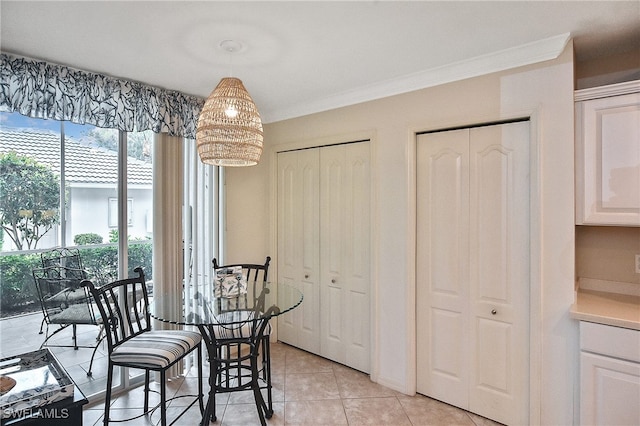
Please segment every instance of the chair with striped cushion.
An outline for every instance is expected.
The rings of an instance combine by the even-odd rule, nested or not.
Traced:
[[[243,376],[239,369],[236,376],[231,375],[232,370],[231,365],[239,365],[246,361],[242,354],[244,348],[245,352],[256,353],[248,357],[257,362],[261,357],[261,366],[256,368],[261,377],[260,388],[267,391],[266,414],[268,419],[273,414],[270,351],[270,337],[272,329],[269,321],[260,321],[252,317],[245,322],[224,327],[215,327],[210,330],[211,337],[215,344],[217,353],[212,357],[217,359],[218,367],[215,388],[216,392],[231,392],[239,390],[244,390],[251,386],[253,379],[247,382],[242,380]],[[218,305],[218,312],[221,319],[225,317],[226,311],[233,316],[243,312],[264,311],[264,299],[260,300],[263,295],[268,283],[268,273],[271,257],[267,256],[264,264],[246,263],[240,263],[220,265],[216,258],[212,259],[215,281],[214,290]],[[229,276],[236,281],[236,285],[226,285]],[[256,347],[254,340],[259,334],[259,343]],[[252,300],[247,301],[247,294],[252,295]],[[214,402],[214,416],[211,420],[215,421],[215,399]],[[239,358],[232,356],[232,354],[240,354]]]
[[[171,424],[178,420],[181,415],[199,401],[200,411],[204,413],[202,377],[202,366],[201,335],[198,331],[176,330],[152,330],[149,309],[149,298],[144,273],[141,268],[136,268],[137,277],[118,280],[97,288],[89,281],[85,280],[81,283],[89,289],[98,307],[105,327],[108,349],[108,368],[104,418],[103,422],[105,426],[109,424],[109,409],[110,405],[113,369],[118,366],[145,370],[144,413],[150,415],[156,408],[160,408],[162,426],[167,426],[166,411],[166,371],[193,351],[197,351],[198,385],[198,395]],[[160,404],[149,411],[150,371],[160,372]]]

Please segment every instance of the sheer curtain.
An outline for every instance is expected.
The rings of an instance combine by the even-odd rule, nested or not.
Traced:
[[[203,164],[198,158],[195,140],[178,138],[161,134],[157,136],[154,152],[154,241],[153,260],[155,309],[160,313],[174,317],[188,314],[197,301],[198,294],[207,295],[213,294],[211,274],[213,257],[221,257],[224,245],[224,216],[221,212],[224,201],[224,177],[223,168]],[[174,326],[156,321],[153,327],[166,329]],[[172,376],[180,375],[181,366],[172,371]],[[187,360],[185,368],[189,368],[191,360]]]
[[[213,294],[212,265],[212,260],[215,256],[220,260],[224,247],[224,179],[224,168],[205,165],[199,160],[195,140],[187,139],[184,147],[185,181],[184,207],[185,241],[184,261],[186,266],[185,271],[185,313],[188,314],[195,303],[199,293],[206,296]]]

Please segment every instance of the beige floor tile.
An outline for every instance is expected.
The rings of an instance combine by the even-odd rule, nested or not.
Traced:
[[[411,422],[405,413],[401,405],[396,397],[388,397],[384,398],[343,399],[343,404],[349,425],[383,425],[387,426],[406,425],[411,425]]]
[[[102,425],[102,419],[104,411],[102,407],[96,409],[83,409],[83,426],[87,426]]]
[[[334,366],[335,376],[340,394],[341,398],[360,398],[377,397],[396,396],[401,394],[381,385],[372,382],[367,374],[363,373],[341,365]]]
[[[397,397],[403,408],[413,425],[431,425],[435,426],[446,425],[473,426],[475,425],[465,411],[447,404],[422,396],[418,395],[414,397],[402,396]]]
[[[348,424],[343,405],[340,399],[332,400],[298,401],[285,403],[285,425],[316,425],[335,426]]]
[[[230,404],[226,407],[221,424],[224,426],[260,426],[260,421],[256,405],[253,403],[248,404]],[[268,421],[269,426],[277,426],[284,425],[284,403],[274,404],[274,412],[272,417]]]
[[[127,419],[126,423],[121,423],[122,425],[131,426],[145,426],[156,425],[160,419],[160,415],[159,411],[150,417],[146,415],[140,416],[142,410],[134,409],[111,409],[109,417],[111,421],[119,421]]]
[[[333,372],[326,372],[328,373],[288,374],[285,379],[285,401],[313,400],[332,399],[339,399],[340,395],[335,377]]]
[[[285,362],[286,374],[297,373],[328,372],[332,372],[334,363],[324,358],[302,351],[287,351]]]
[[[198,393],[198,378],[186,377],[182,382],[181,386],[173,394],[167,397],[175,398],[169,402],[169,406],[179,407],[183,407],[189,405],[196,397]],[[208,391],[208,385],[205,381],[203,384],[203,391]],[[206,402],[206,396],[203,400],[203,404],[207,403]]]
[[[420,395],[410,397],[371,382],[368,375],[285,344],[272,342],[271,347],[274,415],[267,425],[323,425],[327,426],[369,424],[384,426],[409,424],[416,425],[500,426],[496,422]],[[94,377],[86,378],[91,349],[52,348],[75,379],[79,388],[89,395],[103,390],[106,385],[106,359],[103,351],[99,350],[93,369]],[[44,337],[37,334],[42,314],[19,317],[0,321],[1,356],[9,356],[37,349]],[[215,395],[218,420],[214,425],[259,425],[259,418],[251,392],[219,394]],[[143,403],[143,387],[137,387],[126,393],[114,396],[112,402],[112,419],[125,418],[141,415]],[[197,369],[193,366],[184,377],[171,380],[168,384],[168,397],[193,393],[197,388]],[[85,426],[100,426],[104,408],[103,403],[95,403],[84,407],[83,417]],[[200,407],[196,402],[175,426],[196,426],[201,418]],[[170,401],[167,414],[170,421],[191,401],[186,398]],[[125,426],[157,425],[160,419],[157,409],[150,419],[143,417],[121,424]],[[205,403],[209,392],[208,380],[210,365],[205,356],[203,367]],[[95,327],[88,326],[82,329],[82,341],[89,342],[95,338]],[[70,330],[64,330],[58,337],[63,344],[70,339]],[[160,401],[158,394],[151,394],[150,406]],[[151,387],[159,389],[155,383]]]
[[[469,412],[467,414],[471,419],[476,426],[502,426],[502,424],[484,417]]]
[[[174,425],[175,426],[197,426],[202,419],[202,415],[199,409],[193,407],[188,411],[180,417]],[[179,416],[182,410],[182,407],[169,407],[167,410],[167,418],[169,424],[178,416]],[[128,423],[123,423],[122,426],[128,426]],[[153,416],[153,420],[155,420],[157,416]]]

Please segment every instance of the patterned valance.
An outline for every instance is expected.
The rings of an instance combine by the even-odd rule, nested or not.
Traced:
[[[189,138],[195,138],[198,116],[204,104],[204,99],[135,82],[79,70],[63,66],[2,53],[0,69],[0,110],[8,112],[17,112],[29,117],[69,121],[79,124],[90,124],[105,128],[113,128],[126,131],[137,131],[150,130],[154,132]]]

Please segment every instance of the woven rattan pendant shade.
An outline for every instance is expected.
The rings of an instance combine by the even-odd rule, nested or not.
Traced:
[[[240,79],[231,77],[222,79],[207,99],[199,117],[196,133],[196,142],[199,155],[203,163],[221,166],[250,166],[258,163],[262,152],[263,138],[263,130],[260,116],[256,106]]]

